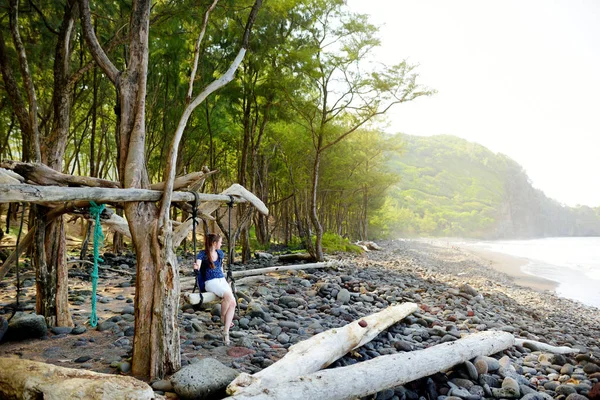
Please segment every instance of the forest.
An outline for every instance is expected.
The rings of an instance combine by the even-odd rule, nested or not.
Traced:
[[[45,2],[10,0],[1,9],[0,64],[3,97],[0,106],[0,154],[3,168],[32,172],[25,183],[74,185],[92,188],[120,188],[124,192],[157,187],[163,192],[158,201],[130,198],[107,202],[124,220],[137,259],[135,331],[131,372],[136,376],[160,377],[180,369],[179,338],[176,317],[180,291],[174,231],[191,211],[173,196],[178,180],[202,172],[202,185],[193,191],[211,194],[225,193],[233,182],[256,196],[269,209],[268,218],[247,205],[236,205],[233,241],[239,243],[243,260],[250,255],[251,232],[256,244],[300,242],[316,260],[323,260],[322,241],[325,231],[354,238],[368,236],[369,209],[380,202],[391,175],[384,170],[386,139],[375,128],[377,119],[400,104],[434,93],[419,82],[416,67],[400,59],[397,65],[382,65],[369,56],[379,43],[376,29],[364,15],[352,14],[342,0],[276,1],[169,1],[97,2],[69,0]],[[37,313],[44,316],[50,326],[72,326],[67,302],[65,228],[67,215],[98,200],[79,192],[75,203],[68,200],[52,203],[36,197],[28,212],[32,262],[36,271]],[[29,197],[18,197],[26,186],[4,186],[4,204],[10,197],[9,222]],[[210,229],[222,226],[224,214],[218,210]],[[0,269],[3,275],[11,267],[8,259]]]
[[[350,12],[343,0],[222,1],[180,0],[167,1],[93,2],[89,0],[39,1],[6,0],[0,10],[0,92],[0,156],[3,169],[46,171],[41,175],[25,177],[26,183],[53,185],[43,180],[54,173],[66,187],[162,190],[161,198],[106,201],[112,210],[127,221],[130,244],[137,256],[136,317],[132,364],[134,375],[157,378],[179,369],[179,337],[175,318],[180,292],[174,230],[189,218],[191,207],[173,197],[180,178],[200,175],[202,183],[192,191],[207,194],[227,193],[234,183],[243,187],[268,208],[268,216],[243,203],[236,204],[231,238],[240,249],[242,261],[249,259],[252,250],[277,244],[305,249],[317,262],[324,259],[324,240],[354,240],[409,235],[472,235],[497,237],[563,234],[593,234],[597,231],[598,209],[565,209],[529,186],[525,171],[506,157],[494,156],[481,147],[456,141],[453,146],[426,145],[409,136],[387,135],[377,127],[384,117],[407,102],[436,93],[420,81],[417,66],[400,59],[396,65],[383,65],[371,56],[379,44],[378,30],[365,16]],[[11,200],[6,221],[15,230],[25,205],[28,209],[32,262],[36,271],[37,311],[53,326],[72,325],[67,303],[65,229],[69,213],[90,207],[93,197],[75,202]],[[215,209],[214,221],[206,216],[202,229],[225,229],[227,211]],[[4,204],[19,191],[8,184],[0,200]],[[114,236],[115,251],[123,248],[123,237]],[[8,261],[0,269],[0,278],[10,266]],[[557,226],[555,216],[565,221]]]
[[[399,180],[391,185],[382,206],[373,212],[371,220],[372,228],[371,234],[382,237],[445,236],[493,239],[513,239],[567,236],[600,236],[600,207],[579,206],[569,207],[549,198],[540,190],[535,188],[523,167],[507,156],[494,153],[483,146],[457,137],[445,135],[423,137],[400,134],[393,138],[404,150],[400,153],[392,153],[386,165]]]

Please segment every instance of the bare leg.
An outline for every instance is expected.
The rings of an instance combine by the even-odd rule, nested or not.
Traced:
[[[223,325],[224,323],[223,331],[224,341],[227,346],[229,343],[229,332],[231,324],[232,323],[235,310],[235,299],[230,291],[224,294],[224,296],[221,305],[221,312],[223,319]]]

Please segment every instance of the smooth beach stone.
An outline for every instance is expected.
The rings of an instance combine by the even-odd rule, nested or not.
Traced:
[[[573,365],[567,363],[563,365],[560,371],[561,374],[569,375],[573,374],[574,370],[574,369]]]
[[[474,364],[469,361],[465,361],[464,364],[466,368],[467,372],[469,376],[473,381],[477,381],[479,374]]]
[[[173,389],[173,387],[170,381],[171,380],[167,380],[163,379],[164,380],[159,380],[152,383],[151,386],[155,391],[161,391],[165,392],[174,390]]]
[[[486,361],[480,358],[481,359],[476,359],[473,364],[475,367],[478,374],[479,375],[483,374],[487,374],[488,370],[488,365]]]
[[[51,332],[57,335],[60,335],[69,334],[72,332],[73,328],[69,327],[52,327],[51,330]]]

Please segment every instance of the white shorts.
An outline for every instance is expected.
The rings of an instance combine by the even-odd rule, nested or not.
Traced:
[[[225,278],[217,278],[215,279],[211,279],[205,282],[205,288],[207,292],[211,292],[220,297],[223,298],[225,293],[228,292],[232,294],[232,290],[229,284]]]

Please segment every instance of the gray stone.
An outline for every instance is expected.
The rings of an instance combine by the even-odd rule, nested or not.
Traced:
[[[125,361],[118,363],[117,369],[121,372],[124,373],[128,373],[131,369],[131,365],[129,362]]]
[[[44,318],[42,315],[32,314],[28,314],[21,312],[17,312],[8,324],[8,329],[5,335],[7,340],[18,340],[30,338],[40,338],[47,335],[47,326]]]
[[[588,397],[575,393],[571,393],[573,394],[569,394],[566,398],[566,400],[588,400]]]
[[[135,312],[134,307],[130,306],[126,306],[121,310],[121,314],[126,314],[133,315]]]
[[[479,373],[474,365],[474,364],[469,361],[465,361],[465,365],[467,372],[469,376],[473,381],[477,381]]]
[[[555,390],[557,394],[566,396],[576,393],[576,389],[571,385],[559,385]]]
[[[211,358],[207,358],[183,367],[171,377],[171,383],[176,394],[180,397],[186,399],[204,399],[215,396],[223,392],[227,385],[237,377],[238,373],[234,370],[224,365],[215,359]]]
[[[51,332],[57,335],[64,334],[69,334],[72,332],[73,328],[69,327],[52,327],[51,330]]]
[[[341,289],[338,293],[336,299],[336,301],[342,304],[347,304],[350,302],[351,296],[350,292],[346,289]]]
[[[574,369],[573,365],[566,363],[561,368],[560,373],[564,375],[570,375],[573,373]]]
[[[277,336],[277,340],[282,344],[286,344],[289,343],[290,339],[290,338],[287,334],[283,333],[281,333],[281,334]]]
[[[298,323],[297,322],[289,321],[281,321],[277,324],[281,327],[286,327],[290,329],[299,329],[300,327]]]
[[[173,387],[170,381],[166,380],[162,379],[164,380],[159,380],[152,383],[151,386],[153,390],[157,390],[165,392],[168,391],[172,391]]]

